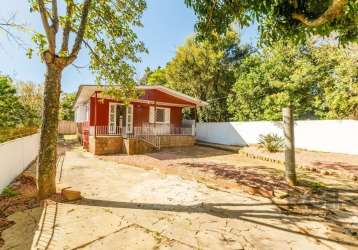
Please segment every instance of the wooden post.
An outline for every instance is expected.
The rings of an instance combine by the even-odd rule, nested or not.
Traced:
[[[95,93],[95,103],[94,118],[94,138],[96,138],[96,134],[97,130],[96,132],[97,118],[97,90]]]
[[[285,141],[285,178],[289,185],[293,186],[297,184],[295,168],[295,156],[294,135],[294,125],[293,112],[293,108],[294,107],[290,106],[282,109],[283,115],[283,125]]]

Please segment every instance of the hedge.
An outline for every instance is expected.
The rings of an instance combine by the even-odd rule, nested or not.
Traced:
[[[20,128],[0,128],[0,143],[1,143],[12,140],[14,139],[23,137],[34,134],[38,132],[38,128],[34,127],[22,127]]]

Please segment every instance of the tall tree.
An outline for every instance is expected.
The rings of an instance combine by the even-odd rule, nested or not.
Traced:
[[[186,4],[193,8],[198,17],[198,21],[196,25],[197,30],[206,37],[211,35],[212,31],[220,33],[225,33],[232,22],[237,22],[242,28],[256,22],[259,26],[259,30],[261,35],[262,41],[269,43],[284,39],[293,39],[297,41],[301,41],[312,35],[328,36],[332,31],[337,32],[340,42],[344,43],[348,41],[357,41],[358,37],[358,20],[357,16],[358,8],[358,1],[354,0],[285,0],[278,1],[266,0],[259,1],[247,0],[215,1],[217,0],[185,0]]]
[[[13,85],[12,79],[7,76],[0,76],[0,128],[12,128],[24,126],[33,126],[35,122],[34,123],[35,117],[35,113],[28,105],[24,105],[20,100],[19,97],[16,93],[16,89],[14,83]]]
[[[57,131],[59,112],[59,101],[61,86],[61,78],[63,70],[75,61],[83,44],[87,47],[90,57],[90,68],[97,76],[97,81],[101,83],[105,82],[110,85],[117,84],[122,85],[123,96],[133,92],[135,83],[133,79],[134,69],[130,62],[140,62],[136,53],[145,51],[143,43],[137,41],[137,37],[133,30],[134,26],[141,26],[140,17],[146,5],[144,0],[131,0],[125,1],[107,0],[85,0],[81,3],[73,0],[62,0],[58,6],[58,0],[31,0],[31,10],[39,13],[45,33],[36,33],[33,38],[37,46],[42,59],[46,66],[46,71],[44,91],[44,103],[38,171],[39,198],[45,198],[55,192],[55,179]],[[65,13],[60,16],[59,9],[64,9]],[[61,45],[56,44],[62,39]],[[31,56],[32,50],[28,50]],[[71,35],[75,36],[71,39]]]
[[[147,84],[151,85],[156,84],[161,84],[182,92],[209,102],[209,106],[198,111],[198,118],[202,121],[227,121],[229,117],[226,100],[229,93],[235,80],[234,75],[234,70],[243,58],[252,53],[253,49],[249,46],[241,46],[239,42],[239,38],[237,33],[231,31],[223,35],[216,35],[215,41],[199,41],[192,37],[188,38],[184,45],[178,47],[174,58],[163,68],[159,68],[147,75]]]
[[[76,96],[76,94],[74,93],[63,93],[60,100],[60,119],[63,120],[73,121],[74,119],[74,112],[73,108]]]
[[[357,59],[349,54],[345,48],[339,48],[335,45],[310,43],[298,46],[292,43],[278,42],[245,59],[236,72],[236,80],[231,95],[228,100],[230,112],[233,120],[282,120],[281,109],[290,105],[295,106],[294,119],[334,119],[357,118],[358,106],[358,74]]]
[[[39,85],[31,82],[25,81],[17,81],[16,84],[17,94],[21,103],[26,106],[28,106],[34,113],[36,126],[37,125],[38,127],[41,123],[42,110],[43,102],[43,85]]]

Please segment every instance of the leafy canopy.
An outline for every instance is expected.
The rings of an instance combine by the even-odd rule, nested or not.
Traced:
[[[134,27],[142,26],[140,19],[143,12],[146,7],[145,0],[85,0],[81,1],[71,0],[30,0],[31,6],[31,11],[39,12],[42,19],[45,33],[37,32],[33,37],[37,51],[42,57],[47,64],[54,63],[61,68],[63,68],[73,63],[77,57],[82,45],[86,46],[89,57],[89,67],[96,75],[98,84],[118,85],[122,85],[124,91],[120,93],[116,93],[119,99],[133,94],[135,82],[133,80],[135,72],[133,64],[141,61],[137,53],[146,52],[143,42],[139,42],[136,34],[133,30]],[[33,49],[30,49],[28,54],[31,56]],[[58,40],[59,33],[63,38]],[[65,10],[61,14],[59,10]],[[56,43],[61,42],[60,46]]]
[[[236,83],[228,100],[229,110],[233,120],[282,120],[282,108],[292,104],[295,108],[295,119],[333,119],[358,118],[358,76],[357,57],[352,57],[347,49],[337,47],[331,44],[321,45],[310,43],[298,46],[292,43],[278,42],[271,47],[266,48],[262,51],[245,59],[238,69],[236,75]]]
[[[16,93],[16,89],[11,79],[7,76],[0,76],[0,97],[1,95],[0,102],[0,128],[12,128],[24,126],[34,126],[36,122],[35,122],[37,117],[35,111],[31,109],[28,105],[23,105],[19,99]]]
[[[174,58],[163,68],[159,68],[154,71],[147,71],[145,76],[147,83],[151,85],[162,84],[189,95],[209,102],[209,106],[203,108],[198,111],[198,119],[204,121],[227,121],[229,118],[228,109],[226,101],[228,95],[235,81],[234,74],[234,70],[244,57],[252,53],[252,48],[248,46],[240,46],[238,34],[232,31],[228,31],[225,35],[214,35],[216,40],[210,40],[199,41],[194,37],[190,37],[183,45],[178,47]]]
[[[73,121],[74,119],[74,110],[73,108],[76,95],[75,93],[65,93],[61,96],[60,103],[60,119],[63,120]]]
[[[327,36],[335,30],[341,43],[345,43],[349,41],[358,41],[358,0],[352,0],[262,0],[258,1],[254,0],[233,0],[229,1],[217,0],[185,0],[186,4],[193,8],[198,17],[196,28],[199,33],[207,37],[211,35],[212,31],[220,33],[225,33],[233,22],[238,23],[242,28],[253,23],[257,23],[260,31],[261,41],[270,44],[276,41],[287,39],[292,39],[297,42],[304,41],[312,35]]]

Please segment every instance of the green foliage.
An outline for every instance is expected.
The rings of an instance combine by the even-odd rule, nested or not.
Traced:
[[[13,190],[13,188],[9,186],[8,186],[4,188],[1,194],[2,196],[7,197],[13,197],[18,195],[19,193],[17,191]]]
[[[201,108],[198,112],[198,118],[202,121],[227,121],[229,116],[226,99],[235,81],[234,75],[235,69],[240,63],[242,59],[252,53],[252,48],[248,46],[240,46],[238,34],[232,31],[220,36],[215,34],[215,40],[207,41],[197,41],[194,37],[188,38],[184,45],[178,47],[174,58],[163,68],[159,68],[154,71],[146,70],[146,83],[149,85],[161,84],[189,95],[209,102],[209,107]],[[193,118],[193,114],[188,113],[187,115]]]
[[[139,53],[148,52],[142,42],[138,41],[134,28],[142,26],[141,21],[141,16],[146,6],[145,0],[133,0],[123,1],[111,0],[107,1],[99,0],[92,0],[76,1],[72,0],[54,1],[50,1],[30,0],[30,11],[39,13],[47,19],[43,24],[45,31],[44,33],[36,32],[33,36],[33,40],[35,47],[28,50],[28,56],[31,57],[33,51],[37,52],[44,61],[44,52],[48,51],[55,55],[60,64],[66,66],[73,62],[76,58],[81,47],[85,47],[89,55],[89,68],[96,76],[97,83],[101,85],[106,84],[110,86],[106,89],[111,96],[117,99],[122,99],[131,98],[136,94],[134,76],[135,72],[134,63],[140,62]],[[114,88],[113,85],[121,85],[121,88]],[[63,41],[61,45],[56,47],[56,43]],[[43,2],[44,10],[41,10],[41,2]],[[53,4],[58,2],[58,8]],[[59,39],[58,35],[62,35],[62,39]],[[46,26],[47,21],[49,25],[48,29]],[[72,49],[69,47],[73,44]]]
[[[34,124],[38,126],[41,124],[42,111],[43,103],[43,85],[38,85],[34,83],[25,81],[18,81],[16,84],[17,92],[19,99],[20,102],[25,106],[29,107],[29,108],[32,112],[34,115]]]
[[[0,76],[0,128],[14,127],[25,126],[32,126],[36,125],[36,115],[34,111],[26,104],[22,104],[19,98],[16,93],[16,89],[12,82],[10,78],[6,76]]]
[[[277,152],[281,150],[283,148],[284,144],[284,139],[276,134],[271,133],[273,134],[260,135],[259,138],[259,145],[263,147],[269,152]]]
[[[232,23],[236,23],[243,27],[247,26],[254,23],[258,23],[261,41],[270,44],[276,41],[291,39],[297,42],[301,42],[314,35],[327,36],[334,32],[338,35],[338,39],[342,43],[353,41],[357,42],[358,38],[358,1],[354,0],[318,0],[305,0],[301,1],[293,0],[282,0],[278,1],[266,0],[259,1],[247,0],[218,1],[196,0],[185,0],[186,4],[193,8],[198,17],[198,21],[196,25],[196,29],[203,37],[210,37],[213,31],[223,34],[227,31]],[[303,17],[303,19],[298,18],[297,16]],[[338,5],[333,5],[333,3],[338,3]]]
[[[6,142],[7,141],[12,140],[30,135],[34,134],[38,132],[38,128],[36,127],[20,127],[18,128],[0,128],[0,143]]]
[[[74,93],[65,93],[61,96],[60,105],[60,120],[64,120],[73,121],[74,119],[74,111],[73,107],[76,96],[76,94]]]
[[[236,81],[232,93],[228,99],[229,109],[233,120],[282,120],[282,108],[292,104],[295,108],[295,119],[313,119],[317,118],[328,119],[357,118],[358,102],[357,98],[358,92],[357,85],[357,58],[351,57],[344,48],[339,48],[331,44],[318,45],[313,42],[298,46],[288,42],[277,42],[271,47],[265,48],[260,52],[246,58],[237,70]]]

